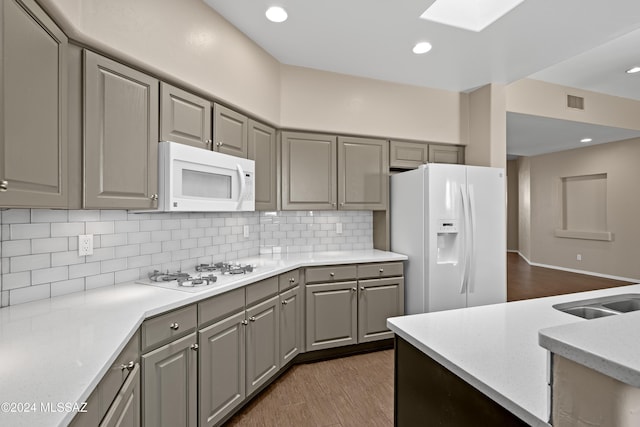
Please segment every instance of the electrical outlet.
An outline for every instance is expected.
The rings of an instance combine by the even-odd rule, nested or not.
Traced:
[[[336,234],[342,234],[343,232],[343,228],[342,226],[343,224],[339,222],[337,223],[336,224]]]
[[[249,225],[244,225],[243,228],[243,234],[245,238],[248,238],[249,236]]]
[[[582,256],[581,254],[577,254],[576,258],[578,262],[579,261],[582,261]]]
[[[78,235],[78,255],[81,256],[93,255],[93,234],[87,235]]]

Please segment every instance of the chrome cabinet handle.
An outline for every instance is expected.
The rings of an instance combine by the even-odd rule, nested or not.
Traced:
[[[379,270],[380,273],[383,273],[384,271],[383,267],[382,269],[381,267]]]
[[[294,279],[293,277],[289,279],[290,284],[291,283],[295,282],[295,277]]]
[[[223,142],[221,141],[220,141],[216,143],[216,146],[219,147],[223,146]]]
[[[241,321],[242,325],[246,325],[244,326],[248,325],[248,321],[246,319]]]
[[[357,292],[357,288],[356,287],[352,287],[351,290],[353,292]]]
[[[0,182],[0,192],[6,192],[8,189],[8,181],[4,180],[3,180],[1,181]]]
[[[365,291],[365,287],[361,286],[360,289],[361,291]]]
[[[135,362],[133,361],[131,361],[125,364],[121,364],[120,366],[121,370],[129,370],[129,371],[133,369],[135,365]]]
[[[287,305],[288,303],[288,301],[287,300],[283,300],[281,303],[283,304],[281,305]]]
[[[157,201],[158,199],[158,194],[152,194],[150,197],[151,200],[153,201]]]
[[[256,320],[256,318],[252,316],[253,317],[251,317],[248,319],[252,322],[255,322]]]
[[[170,328],[173,330],[178,330],[179,328],[179,323],[175,322],[170,324]]]
[[[334,272],[330,272],[329,274],[332,278],[333,276],[334,278],[335,274]]]
[[[334,207],[336,207],[336,203],[334,202],[333,202],[330,204]]]
[[[194,345],[193,343],[190,347],[192,350],[197,351],[199,347],[199,346],[196,342]]]
[[[211,139],[207,139],[206,141],[205,139],[205,143],[204,141],[206,147],[209,148],[212,142],[212,140]]]
[[[344,206],[345,204],[345,202],[341,202],[340,205],[340,206]]]

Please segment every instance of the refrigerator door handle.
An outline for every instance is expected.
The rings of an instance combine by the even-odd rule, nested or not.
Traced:
[[[473,276],[473,268],[475,263],[476,253],[475,237],[476,231],[475,203],[474,190],[473,185],[469,185],[468,190],[469,221],[470,223],[470,233],[468,233],[470,243],[469,244],[470,248],[469,255],[469,263],[467,271],[468,277],[467,281],[468,283],[468,292],[473,293],[474,291],[474,280],[470,280]]]
[[[462,241],[462,256],[463,268],[461,276],[461,281],[460,294],[465,293],[466,291],[467,263],[468,265],[467,254],[467,240],[466,236],[468,231],[467,230],[467,223],[468,213],[467,198],[465,192],[464,186],[460,185],[460,191],[461,201],[463,213],[464,227],[464,231]]]

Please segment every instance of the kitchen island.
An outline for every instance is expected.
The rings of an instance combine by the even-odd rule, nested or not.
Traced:
[[[611,328],[605,325],[609,322],[630,332],[637,323],[639,314],[631,313],[591,320],[587,320],[556,310],[552,306],[559,303],[619,294],[640,292],[640,284],[622,287],[499,304],[392,318],[388,320],[388,327],[395,332],[397,342],[401,340],[463,381],[489,400],[527,424],[537,426],[549,425],[551,392],[550,385],[550,363],[549,352],[539,345],[539,330],[553,327],[545,332],[544,342],[548,342],[568,356],[587,354],[579,349],[589,342],[595,343],[588,346],[593,355],[591,360],[596,360],[601,355],[593,348],[599,346],[606,358],[600,358],[596,367],[605,372],[617,363],[625,366],[618,368],[617,372],[639,371],[637,364],[637,352],[634,363],[628,363],[633,349],[623,351],[623,345],[611,346]],[[396,384],[396,399],[402,396],[402,384]],[[403,402],[396,401],[396,421],[398,416],[398,408],[402,409]],[[482,414],[475,418],[480,422]]]
[[[264,255],[237,261],[258,266],[251,275],[239,275],[237,280],[223,282],[222,286],[213,286],[197,293],[184,292],[135,283],[126,283],[8,307],[0,309],[0,401],[3,405],[0,414],[0,426],[66,426],[90,395],[132,337],[147,318],[243,287],[253,283],[300,267],[385,262],[406,260],[406,256],[377,250],[314,252],[285,255]]]

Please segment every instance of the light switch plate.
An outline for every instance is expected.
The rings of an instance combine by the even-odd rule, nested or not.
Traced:
[[[336,224],[336,234],[342,234],[343,232],[343,224],[339,222],[337,223]]]
[[[92,233],[87,235],[78,235],[78,256],[84,256],[93,255],[93,237]]]

